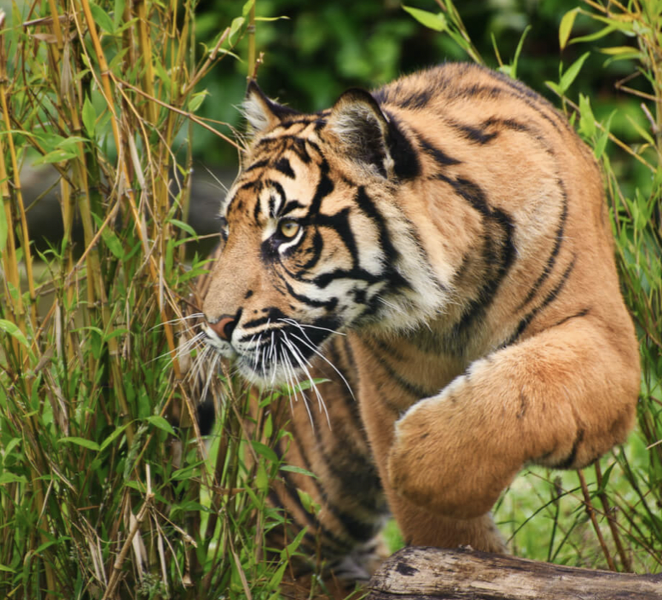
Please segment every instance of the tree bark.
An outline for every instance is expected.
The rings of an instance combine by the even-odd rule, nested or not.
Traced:
[[[396,553],[383,563],[370,582],[368,600],[627,600],[662,600],[662,575],[636,575],[569,567],[480,552],[467,548],[451,549],[408,547]]]

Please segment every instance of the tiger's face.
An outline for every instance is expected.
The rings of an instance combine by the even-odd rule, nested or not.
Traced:
[[[234,359],[242,376],[257,384],[291,382],[294,374],[306,372],[312,358],[321,354],[324,342],[332,335],[369,324],[388,322],[390,327],[411,327],[411,315],[420,313],[421,287],[432,286],[421,250],[417,245],[412,226],[396,204],[387,200],[393,196],[393,165],[386,138],[388,123],[369,93],[360,99],[342,97],[331,111],[309,116],[294,114],[265,98],[255,85],[249,92],[246,113],[256,133],[245,165],[227,195],[221,211],[222,250],[213,271],[204,304],[208,343],[226,357]],[[419,273],[413,279],[407,273]]]

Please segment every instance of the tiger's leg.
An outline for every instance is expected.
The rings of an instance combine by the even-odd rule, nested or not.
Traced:
[[[618,337],[618,322],[603,324],[589,314],[559,323],[517,344],[506,347],[472,364],[465,375],[458,377],[437,396],[423,400],[412,406],[396,424],[394,439],[387,466],[390,491],[433,513],[461,520],[479,518],[489,511],[501,493],[526,462],[557,468],[580,468],[594,461],[614,445],[622,442],[632,425],[639,385],[638,353],[633,336]],[[418,519],[406,509],[401,517],[414,544],[427,537],[428,519]]]
[[[304,578],[296,577],[300,585],[304,586],[306,572],[311,570],[323,575],[328,584],[351,592],[355,582],[366,583],[385,555],[379,534],[389,512],[379,476],[359,413],[358,403],[350,391],[356,384],[352,374],[352,366],[346,355],[342,337],[327,347],[327,358],[343,376],[321,359],[313,361],[310,374],[317,382],[318,398],[312,388],[293,395],[291,404],[286,398],[268,408],[274,416],[274,424],[289,434],[280,438],[275,450],[287,464],[312,472],[314,477],[298,471],[282,470],[269,495],[271,505],[282,510],[289,520],[286,530],[281,528],[273,530],[270,541],[275,548],[284,547],[304,526],[307,530],[298,551],[299,556],[306,555],[307,559],[299,561],[296,569]],[[301,497],[300,490],[312,501],[312,506]]]
[[[389,454],[394,445],[395,425],[398,414],[387,402],[380,401],[379,389],[372,380],[366,378],[362,381],[361,410],[390,508],[408,545],[433,546],[450,548],[462,545],[469,545],[478,550],[503,554],[506,550],[503,540],[490,515],[486,514],[470,519],[459,519],[432,511],[395,491],[389,480],[388,459]],[[410,457],[418,455],[417,447],[421,445],[413,443],[415,447],[409,450]]]

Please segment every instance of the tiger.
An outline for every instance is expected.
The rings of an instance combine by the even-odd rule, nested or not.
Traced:
[[[512,77],[479,65],[450,62],[404,76],[372,92],[356,88],[344,92],[330,108],[307,115],[269,98],[250,80],[243,108],[251,134],[237,177],[219,208],[221,250],[213,266],[203,306],[205,341],[253,385],[265,389],[310,380],[308,388],[293,395],[299,401],[273,408],[292,433],[291,442],[278,448],[282,458],[313,472],[316,478],[288,472],[270,496],[274,504],[286,507],[306,529],[307,544],[335,569],[353,571],[357,580],[369,578],[378,535],[389,513],[395,518],[406,544],[450,548],[466,545],[485,552],[506,553],[506,546],[490,511],[524,465],[580,470],[625,440],[634,423],[640,380],[639,354],[634,326],[621,294],[601,173],[592,152],[553,104]],[[320,506],[315,515],[306,510],[296,489],[302,489]]]

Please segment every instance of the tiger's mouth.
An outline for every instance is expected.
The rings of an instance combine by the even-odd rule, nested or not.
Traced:
[[[289,318],[281,318],[267,328],[255,333],[245,332],[240,326],[236,327],[229,340],[222,339],[208,324],[204,327],[205,343],[224,358],[230,360],[242,377],[254,384],[264,387],[272,387],[280,385],[297,386],[301,378],[312,380],[313,361],[319,359],[328,362],[323,353],[323,345],[334,335],[344,335],[331,324],[327,327],[318,325],[305,324]]]

